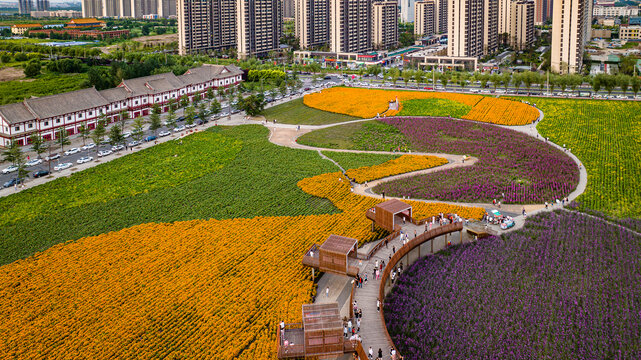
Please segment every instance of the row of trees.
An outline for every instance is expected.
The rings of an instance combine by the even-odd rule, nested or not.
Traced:
[[[482,88],[492,86],[495,90],[499,87],[520,89],[524,87],[529,93],[533,86],[537,86],[541,92],[547,88],[553,93],[557,88],[564,92],[568,89],[576,91],[578,87],[584,84],[589,84],[594,92],[598,92],[603,88],[609,93],[618,88],[624,93],[631,91],[636,95],[641,87],[641,78],[622,74],[614,75],[600,74],[594,77],[575,74],[567,75],[543,74],[535,72],[492,74],[477,72],[472,74],[465,72],[425,72],[421,70],[414,70],[408,69],[402,70],[395,68],[385,69],[379,66],[372,66],[361,70],[361,75],[367,74],[375,78],[382,74],[384,79],[395,84],[401,79],[407,85],[411,80],[418,86],[423,83],[434,85],[439,83],[446,89],[448,85],[455,84],[463,88],[474,82],[479,82]]]

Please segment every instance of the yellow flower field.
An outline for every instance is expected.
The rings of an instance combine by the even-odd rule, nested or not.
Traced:
[[[346,171],[346,175],[350,178],[354,178],[357,183],[363,183],[366,181],[370,181],[383,178],[388,176],[426,169],[446,164],[448,163],[447,159],[434,156],[404,155],[396,159],[390,160],[378,165],[372,166],[362,167],[355,169],[350,169]]]
[[[6,359],[130,359],[139,358],[192,359],[275,359],[275,332],[278,321],[300,322],[302,304],[309,301],[314,290],[309,271],[301,265],[302,255],[313,243],[322,242],[332,233],[369,241],[382,237],[382,232],[372,232],[364,211],[382,200],[352,194],[348,182],[339,171],[301,180],[298,185],[304,192],[331,200],[343,212],[339,214],[221,220],[199,220],[160,224],[151,223],[55,246],[35,256],[0,267],[0,354]],[[480,218],[485,210],[435,203],[412,202],[417,217],[427,217],[440,212],[455,212],[465,217]]]
[[[394,116],[401,111],[388,110],[388,103],[398,98],[401,104],[406,100],[427,99],[434,98],[455,101],[472,107],[469,113],[462,118],[471,120],[506,125],[523,125],[528,124],[535,120],[539,115],[538,111],[532,107],[523,103],[502,98],[485,97],[480,95],[433,92],[384,90],[347,87],[335,87],[316,93],[309,94],[304,97],[304,104],[310,107],[326,111],[364,118],[372,118],[377,115]]]

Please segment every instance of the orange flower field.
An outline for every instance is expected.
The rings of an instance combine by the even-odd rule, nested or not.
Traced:
[[[346,175],[350,178],[355,179],[357,183],[379,179],[392,175],[401,174],[414,171],[426,169],[442,165],[447,164],[448,160],[440,157],[432,156],[404,155],[400,157],[375,166],[362,167],[355,169],[346,170]]]
[[[34,256],[0,267],[0,354],[9,359],[132,359],[137,358],[196,359],[274,359],[276,326],[279,320],[296,323],[301,320],[301,305],[309,301],[314,292],[311,271],[301,265],[302,255],[313,243],[322,242],[331,233],[357,238],[363,243],[383,237],[384,232],[372,232],[364,211],[382,200],[352,194],[348,182],[339,171],[304,179],[297,184],[304,192],[328,199],[344,212],[338,214],[222,220],[197,220],[162,224],[150,223],[58,245]],[[464,217],[479,219],[485,210],[437,203],[411,202],[416,217],[423,218],[442,212],[455,212]]]
[[[378,115],[391,116],[397,115],[400,111],[388,111],[388,104],[397,98],[401,103],[401,110],[403,101],[407,100],[426,99],[434,98],[454,101],[472,107],[469,113],[462,117],[465,119],[504,125],[526,125],[538,118],[539,112],[534,108],[523,103],[502,98],[485,97],[480,95],[435,92],[368,89],[349,87],[334,87],[315,93],[309,94],[304,97],[304,105],[326,111],[364,118],[372,118]]]

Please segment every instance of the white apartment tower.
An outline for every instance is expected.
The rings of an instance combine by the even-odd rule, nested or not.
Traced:
[[[531,45],[534,41],[534,35],[535,5],[534,0],[515,0],[511,4],[510,46],[516,50],[523,50]]]
[[[281,35],[282,37],[283,9],[282,0],[238,0],[236,7],[236,41],[238,58],[246,58],[252,56],[261,56],[266,55],[270,52],[279,50]]]
[[[511,23],[510,18],[511,2],[514,0],[498,0],[498,34],[510,34],[510,29]]]
[[[415,11],[414,34],[420,36],[424,36],[431,35],[435,33],[436,0],[426,0],[422,1],[417,1],[415,4]]]
[[[295,36],[299,39],[301,48],[306,49],[329,44],[330,15],[329,8],[330,0],[295,0]]]
[[[372,50],[372,30],[371,22],[372,4],[371,0],[329,0],[330,4],[330,48],[332,52],[349,52],[358,53]]]
[[[401,21],[407,23],[414,22],[415,18],[415,14],[414,12],[415,8],[414,3],[415,5],[415,0],[400,0],[401,14]]]
[[[396,1],[381,1],[373,3],[372,16],[372,45],[377,49],[385,49],[397,46],[399,41],[398,20],[398,7]]]
[[[448,0],[448,56],[453,57],[480,57],[496,50],[498,41],[498,25],[497,20],[498,4],[497,0]]]
[[[101,17],[103,13],[102,8],[102,0],[82,0],[82,16],[86,18],[91,17]]]
[[[206,52],[206,51],[227,49],[236,45],[236,13],[236,0],[215,0],[203,1],[179,0],[177,9],[178,21],[179,54],[183,55],[191,53]]]
[[[585,45],[590,38],[592,11],[592,0],[555,0],[553,5],[551,55],[551,71],[563,74],[579,72],[581,70]]]
[[[444,34],[448,32],[448,7],[449,5],[448,0],[436,0],[435,7],[435,21],[434,19],[435,27],[435,32],[439,34]]]
[[[48,0],[36,0],[36,10],[39,11],[49,11],[50,5],[50,1]]]

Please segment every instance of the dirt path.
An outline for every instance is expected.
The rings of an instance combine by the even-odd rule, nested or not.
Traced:
[[[21,79],[25,77],[23,69],[14,67],[8,67],[0,69],[0,82],[17,80]]]

